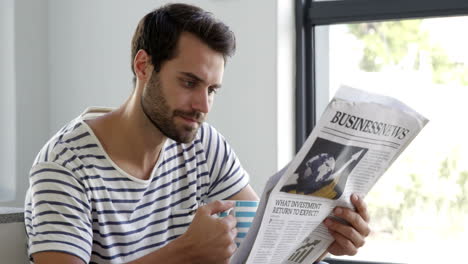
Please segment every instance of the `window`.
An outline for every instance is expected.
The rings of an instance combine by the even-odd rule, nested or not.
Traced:
[[[429,124],[385,174],[369,194],[367,200],[372,218],[373,234],[369,237],[367,245],[353,259],[377,262],[421,263],[459,262],[463,255],[462,245],[468,244],[468,234],[465,226],[468,221],[468,144],[464,136],[467,127],[464,123],[464,101],[468,94],[468,54],[465,50],[468,42],[462,33],[468,21],[468,4],[460,1],[324,1],[316,2],[304,1],[296,6],[298,14],[302,14],[304,20],[299,20],[298,50],[303,52],[298,55],[297,112],[297,146],[301,146],[304,135],[308,134],[314,123],[340,84],[347,84],[351,86],[393,96],[403,101],[430,119]]]

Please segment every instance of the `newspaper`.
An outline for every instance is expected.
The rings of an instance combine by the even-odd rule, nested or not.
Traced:
[[[332,216],[332,211],[336,206],[353,207],[350,201],[350,195],[355,192],[363,198],[380,177],[427,123],[427,119],[402,103],[392,98],[374,94],[348,87],[341,87],[326,108],[320,120],[294,159],[284,168],[274,175],[267,181],[256,216],[248,233],[233,257],[230,263],[265,264],[285,263],[289,264],[312,263],[320,257],[334,240],[323,223],[326,217]]]

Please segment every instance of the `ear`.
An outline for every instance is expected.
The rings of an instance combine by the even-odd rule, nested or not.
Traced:
[[[153,66],[151,62],[151,58],[145,50],[141,49],[137,52],[133,62],[133,66],[137,80],[143,83],[146,83],[149,79],[151,75],[153,70]]]

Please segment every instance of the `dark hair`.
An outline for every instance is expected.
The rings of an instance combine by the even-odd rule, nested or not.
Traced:
[[[137,27],[132,40],[131,55],[131,68],[134,75],[133,81],[136,81],[135,72],[133,68],[133,62],[137,52],[141,49],[145,50],[151,57],[152,63],[156,72],[159,72],[163,63],[175,57],[176,53],[177,43],[182,32],[187,32],[192,33],[214,50],[222,54],[225,60],[235,52],[235,38],[234,34],[227,25],[218,20],[210,13],[198,7],[186,4],[168,4],[152,11],[143,17],[140,21]]]

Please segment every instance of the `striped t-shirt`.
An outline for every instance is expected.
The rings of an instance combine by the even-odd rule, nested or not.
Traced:
[[[167,244],[185,232],[193,219],[193,211],[202,204],[215,200],[226,199],[243,189],[248,183],[248,175],[223,137],[212,127],[207,124],[202,125],[192,143],[184,144],[168,139],[148,180],[137,179],[121,169],[111,160],[90,128],[83,120],[90,119],[89,110],[71,122],[57,133],[40,151],[30,172],[30,184],[25,203],[25,222],[28,239],[29,256],[35,253],[45,251],[56,251],[65,252],[79,257],[86,263],[122,263],[137,259]]]

